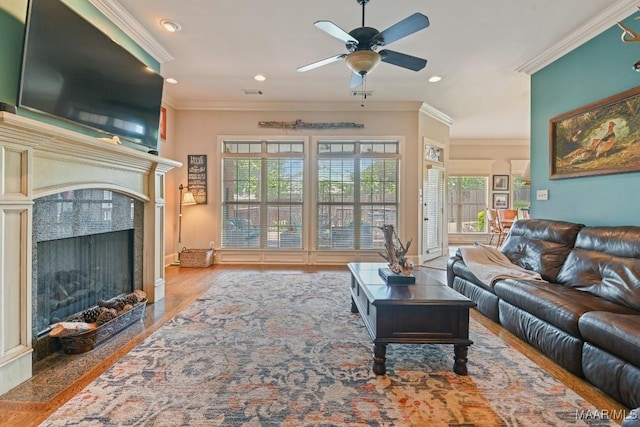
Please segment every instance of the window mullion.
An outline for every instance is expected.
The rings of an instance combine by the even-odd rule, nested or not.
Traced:
[[[354,241],[353,244],[355,249],[360,249],[360,240],[362,222],[361,213],[361,184],[362,180],[360,175],[361,171],[361,156],[356,154],[354,161],[354,179],[353,202],[353,207],[354,211],[353,216],[353,231],[354,229],[353,237]],[[356,153],[359,153],[359,144],[356,144]]]
[[[264,155],[266,151],[266,142],[263,141],[263,155],[260,162],[261,166],[260,175],[260,225],[261,231],[260,236],[260,247],[264,249],[267,245],[268,235],[268,184],[268,169],[267,165],[268,159]]]

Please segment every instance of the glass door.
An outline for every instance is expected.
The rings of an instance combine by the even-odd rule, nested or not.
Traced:
[[[420,257],[420,263],[445,255],[444,242],[445,223],[446,219],[445,212],[445,180],[444,145],[431,140],[425,139],[424,143],[422,184],[420,206],[421,234]]]

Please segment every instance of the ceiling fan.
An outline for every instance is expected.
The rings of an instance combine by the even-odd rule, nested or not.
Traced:
[[[358,4],[362,5],[362,26],[348,33],[330,21],[324,20],[316,21],[313,25],[344,43],[349,53],[340,54],[296,68],[298,72],[304,72],[344,59],[347,65],[352,71],[350,85],[351,89],[359,87],[363,84],[365,76],[373,70],[380,61],[415,71],[419,71],[426,66],[427,60],[387,49],[377,52],[377,48],[386,45],[412,34],[429,26],[428,17],[420,13],[415,13],[388,28],[381,32],[374,28],[365,26],[365,7],[369,0],[357,0]]]

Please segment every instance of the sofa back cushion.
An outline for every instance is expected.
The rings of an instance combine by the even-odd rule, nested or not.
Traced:
[[[600,296],[600,297],[640,311],[640,227],[634,226],[622,226],[620,227],[586,227],[581,230],[577,237],[574,249],[570,253],[557,278],[558,283]]]
[[[568,222],[542,219],[517,220],[512,227],[509,234],[504,243],[501,250],[512,262],[526,269],[536,271],[547,281],[555,282],[558,273],[572,249],[579,231],[585,225]]]

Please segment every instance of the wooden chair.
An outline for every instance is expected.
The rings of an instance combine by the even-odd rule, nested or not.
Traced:
[[[518,211],[515,209],[497,209],[499,221],[504,233],[507,234],[511,227],[518,217]]]
[[[500,222],[500,220],[496,209],[486,209],[486,217],[487,223],[489,227],[490,235],[489,245],[491,245],[495,237],[497,237],[496,247],[500,246],[503,240],[506,233]]]

